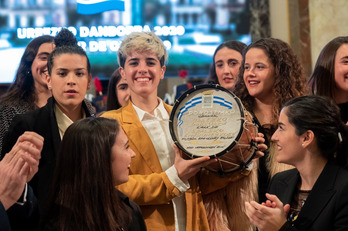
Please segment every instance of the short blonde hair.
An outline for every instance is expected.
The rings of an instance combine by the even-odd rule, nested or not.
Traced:
[[[160,62],[161,66],[163,66],[167,59],[168,55],[161,39],[152,32],[133,32],[124,38],[118,51],[118,62],[119,66],[124,67],[127,56],[134,52],[142,53],[146,52],[150,52],[156,54]]]

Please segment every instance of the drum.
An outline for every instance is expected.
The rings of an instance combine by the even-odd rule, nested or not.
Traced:
[[[196,158],[206,156],[213,158],[217,158],[217,162],[205,168],[223,175],[245,168],[254,157],[257,145],[254,140],[257,135],[258,130],[249,112],[246,111],[239,98],[229,91],[219,85],[203,84],[205,85],[198,85],[187,91],[175,102],[170,116],[169,127],[172,138],[175,143],[185,154],[189,158]]]

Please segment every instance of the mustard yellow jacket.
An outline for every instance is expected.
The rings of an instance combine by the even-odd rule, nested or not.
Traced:
[[[154,230],[158,231],[167,230],[175,230],[174,223],[174,211],[172,203],[172,199],[180,194],[179,190],[171,183],[167,175],[162,169],[154,147],[149,136],[139,120],[135,111],[130,101],[126,106],[120,109],[106,112],[101,116],[118,120],[128,137],[130,148],[136,153],[136,157],[132,158],[129,181],[119,186],[118,189],[128,196],[132,200],[136,202],[141,208],[146,225],[148,230]],[[208,222],[202,198],[202,193],[209,193],[227,185],[232,179],[221,178],[216,175],[206,171],[204,174],[199,174],[189,180],[190,185],[190,189],[185,192],[186,206],[186,231],[195,230],[200,231],[209,230]],[[166,109],[170,114],[171,106],[164,104]]]

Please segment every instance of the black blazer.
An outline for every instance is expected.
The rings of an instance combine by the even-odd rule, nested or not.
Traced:
[[[348,171],[331,163],[328,163],[323,170],[313,187],[313,188],[300,212],[298,217],[287,230],[320,231],[332,231],[337,230],[348,231]],[[280,200],[285,204],[290,204],[295,190],[300,179],[297,169],[292,169],[276,174],[272,179],[270,185],[269,193],[277,195]]]
[[[119,195],[124,203],[131,208],[132,214],[132,222],[130,226],[129,228],[128,226],[128,231],[145,231],[147,230],[146,227],[142,214],[140,207],[134,202],[130,200],[129,199],[127,196],[118,190],[116,189]]]
[[[4,207],[3,206],[3,205],[0,200],[0,225],[1,231],[11,231],[11,229],[10,224],[8,219],[7,214]]]
[[[134,202],[130,200],[129,199],[126,195],[119,191],[119,190],[115,189],[117,193],[123,202],[127,206],[131,209],[132,221],[129,227],[128,227],[124,230],[131,231],[145,231],[147,230],[141,211],[140,207]],[[59,217],[53,215],[51,219],[48,220],[44,220],[42,224],[44,226],[39,230],[42,231],[58,231],[59,229],[59,225],[58,221]],[[51,210],[50,215],[55,214],[54,210],[53,213]],[[56,210],[58,206],[54,209],[55,210]],[[123,211],[119,211],[117,212],[121,212]]]
[[[33,190],[34,194],[38,200],[39,214],[41,214],[44,210],[45,203],[47,199],[49,190],[53,177],[57,152],[58,152],[61,141],[58,127],[55,116],[54,109],[55,101],[53,97],[48,99],[47,104],[43,107],[34,111],[24,114],[16,115],[12,121],[7,134],[4,138],[3,143],[2,156],[9,152],[19,137],[21,135],[26,131],[33,131],[44,137],[44,143],[39,166],[39,171],[29,183]],[[24,230],[23,227],[27,227],[24,229],[29,231],[28,226],[23,226],[23,222],[17,222],[19,220],[10,218],[11,226],[13,230]],[[94,116],[94,112],[91,106],[87,105],[84,100],[82,105],[87,117]],[[38,221],[40,219],[33,219]],[[15,208],[18,205],[14,205]]]

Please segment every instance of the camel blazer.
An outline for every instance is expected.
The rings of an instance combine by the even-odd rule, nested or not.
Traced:
[[[348,171],[328,162],[314,185],[312,190],[300,212],[298,218],[286,229],[281,230],[289,230],[293,231],[297,230],[310,231],[339,231],[337,230],[344,231],[348,230]],[[278,196],[279,199],[285,204],[291,204],[292,198],[300,177],[297,169],[294,169],[276,174],[271,181],[269,192]]]
[[[162,169],[154,147],[150,138],[138,118],[135,110],[130,101],[125,107],[115,110],[106,112],[101,116],[118,120],[128,137],[131,149],[136,153],[136,157],[132,159],[130,170],[130,176],[128,182],[118,186],[118,189],[128,196],[132,200],[140,205],[148,230],[175,230],[174,211],[171,199],[180,195],[179,191],[171,182],[166,174]],[[186,200],[186,230],[201,230],[199,231],[209,230],[207,218],[202,198],[202,191],[208,193],[226,186],[233,179],[227,178],[221,178],[216,175],[206,171],[205,173],[194,177],[189,180],[190,188],[184,195]],[[172,107],[163,103],[169,114]]]

